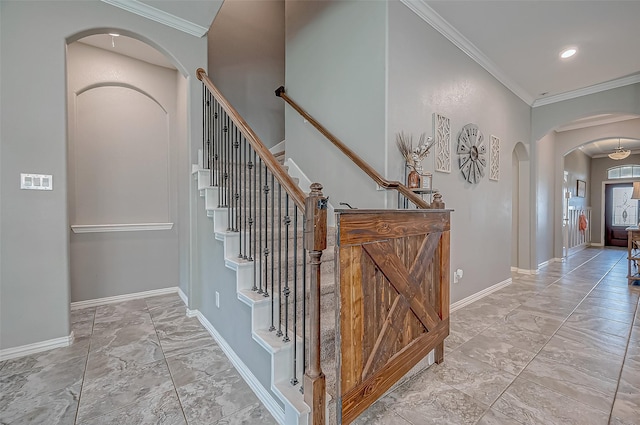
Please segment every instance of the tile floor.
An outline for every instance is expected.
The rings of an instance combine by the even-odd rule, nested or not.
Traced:
[[[427,369],[382,398],[355,421],[359,424],[423,425],[432,424],[525,425],[529,424],[640,425],[640,314],[638,310],[640,287],[627,287],[625,250],[588,249],[573,255],[565,263],[552,263],[535,275],[513,275],[513,284],[451,314],[451,335],[447,338],[445,363]],[[274,421],[196,318],[187,318],[180,298],[169,295],[74,311],[72,319],[76,340],[72,346],[0,363],[0,424],[136,424],[270,424]]]
[[[356,420],[356,424],[422,425],[426,424],[529,425],[640,425],[640,313],[638,307],[640,286],[627,286],[626,250],[608,249],[588,249],[571,256],[565,263],[553,263],[542,269],[538,275],[514,275],[511,285],[453,313],[451,317],[451,333],[446,341],[445,362],[427,369],[381,399]]]
[[[0,363],[0,424],[59,425],[93,425],[114,424],[123,425],[276,424],[274,420],[197,319],[186,317],[184,303],[174,294],[72,311],[72,319],[75,341],[70,347],[57,349]]]

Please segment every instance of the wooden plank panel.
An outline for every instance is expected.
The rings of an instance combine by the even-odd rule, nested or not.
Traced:
[[[374,284],[368,284],[375,282],[376,268],[372,261],[367,256],[363,256],[361,261],[362,275],[362,282],[361,282],[363,298],[363,321],[362,358],[367,360],[375,344],[375,337],[374,332],[377,336],[377,323],[375,323],[375,316],[377,312],[375,308],[379,303],[376,299],[378,287]]]
[[[408,238],[408,249],[407,264],[412,275],[420,286],[420,288],[424,287],[424,281],[429,280],[427,275],[419,276],[415,268],[415,262],[418,258],[423,245],[427,239],[426,235],[416,235]],[[405,346],[411,341],[419,336],[427,330],[418,319],[408,314],[408,319],[410,329],[410,333],[404,343]],[[428,302],[425,291],[421,289],[415,292],[414,296],[419,303],[424,304]],[[433,261],[429,259],[428,263],[432,263]]]
[[[341,298],[340,302],[341,310],[341,324],[340,329],[342,334],[341,343],[341,384],[343,393],[359,383],[362,366],[361,348],[363,331],[362,310],[361,265],[362,250],[359,246],[345,248],[341,248],[340,257],[341,279]]]
[[[428,234],[434,232],[441,232],[449,230],[449,211],[433,210],[404,210],[402,211],[389,211],[378,213],[350,213],[346,211],[340,213],[340,230],[339,245],[352,245],[400,237]]]
[[[439,316],[432,306],[419,304],[413,295],[419,288],[414,288],[413,283],[406,269],[396,256],[389,254],[390,250],[388,242],[377,242],[368,244],[362,246],[364,251],[371,257],[399,293],[405,295],[410,304],[412,310],[425,326],[429,330],[435,327],[439,320]],[[430,250],[424,250],[422,255],[429,259],[434,253],[429,251],[435,250],[435,246],[429,244]],[[434,235],[430,235],[429,240]]]
[[[401,319],[406,316],[409,309],[409,305],[403,297],[397,297],[385,321],[382,329],[378,336],[374,347],[364,367],[362,374],[363,379],[372,373],[378,371],[380,367],[386,363],[388,359],[395,354],[393,342],[398,334],[402,332],[401,324],[403,323]]]
[[[448,324],[450,305],[450,280],[449,276],[450,264],[450,232],[447,231],[442,234],[439,252],[440,261],[439,270],[440,270],[438,286],[439,297],[439,312],[442,319],[447,321]],[[444,361],[444,337],[443,340],[440,344],[436,346],[435,355],[435,362],[439,364]],[[449,335],[449,327],[447,326],[445,337]]]
[[[371,376],[364,380],[361,385],[348,392],[344,393],[342,401],[342,424],[346,425],[350,423],[368,407],[388,390],[394,384],[446,337],[446,332],[449,328],[448,319],[439,324],[432,332],[425,333],[396,355],[382,368],[382,372]]]
[[[363,295],[362,310],[362,325],[363,329],[361,357],[364,363],[370,355],[376,342],[377,336],[382,328],[382,323],[378,324],[375,320],[375,316],[378,312],[373,308],[380,303],[376,298],[380,288],[375,284],[378,274],[377,267],[368,255],[362,255],[361,261],[362,277],[361,286]],[[386,311],[380,313],[386,315]]]

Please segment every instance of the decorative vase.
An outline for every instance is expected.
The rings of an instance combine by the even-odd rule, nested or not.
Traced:
[[[412,169],[409,173],[407,179],[407,184],[409,188],[413,189],[420,188],[421,186],[421,181],[420,174],[414,170]]]

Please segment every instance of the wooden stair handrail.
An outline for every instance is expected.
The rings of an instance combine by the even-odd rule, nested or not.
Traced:
[[[386,189],[395,189],[420,208],[425,209],[429,209],[430,205],[406,186],[400,182],[386,180],[372,167],[364,160],[324,127],[287,95],[283,86],[281,86],[275,92],[276,96],[280,97],[309,122],[323,135],[364,172],[380,186]]]
[[[196,76],[209,90],[250,144],[265,164],[295,203],[297,207],[304,211],[306,196],[289,175],[283,167],[266,147],[259,137],[235,109],[215,86],[210,79],[203,68],[196,69]]]

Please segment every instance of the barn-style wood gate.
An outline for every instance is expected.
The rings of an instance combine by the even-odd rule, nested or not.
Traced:
[[[450,210],[342,210],[337,213],[338,236],[336,250],[339,302],[337,348],[338,354],[337,401],[338,423],[347,424],[351,422],[432,350],[436,349],[436,363],[443,360],[443,341],[449,333],[449,278]]]

